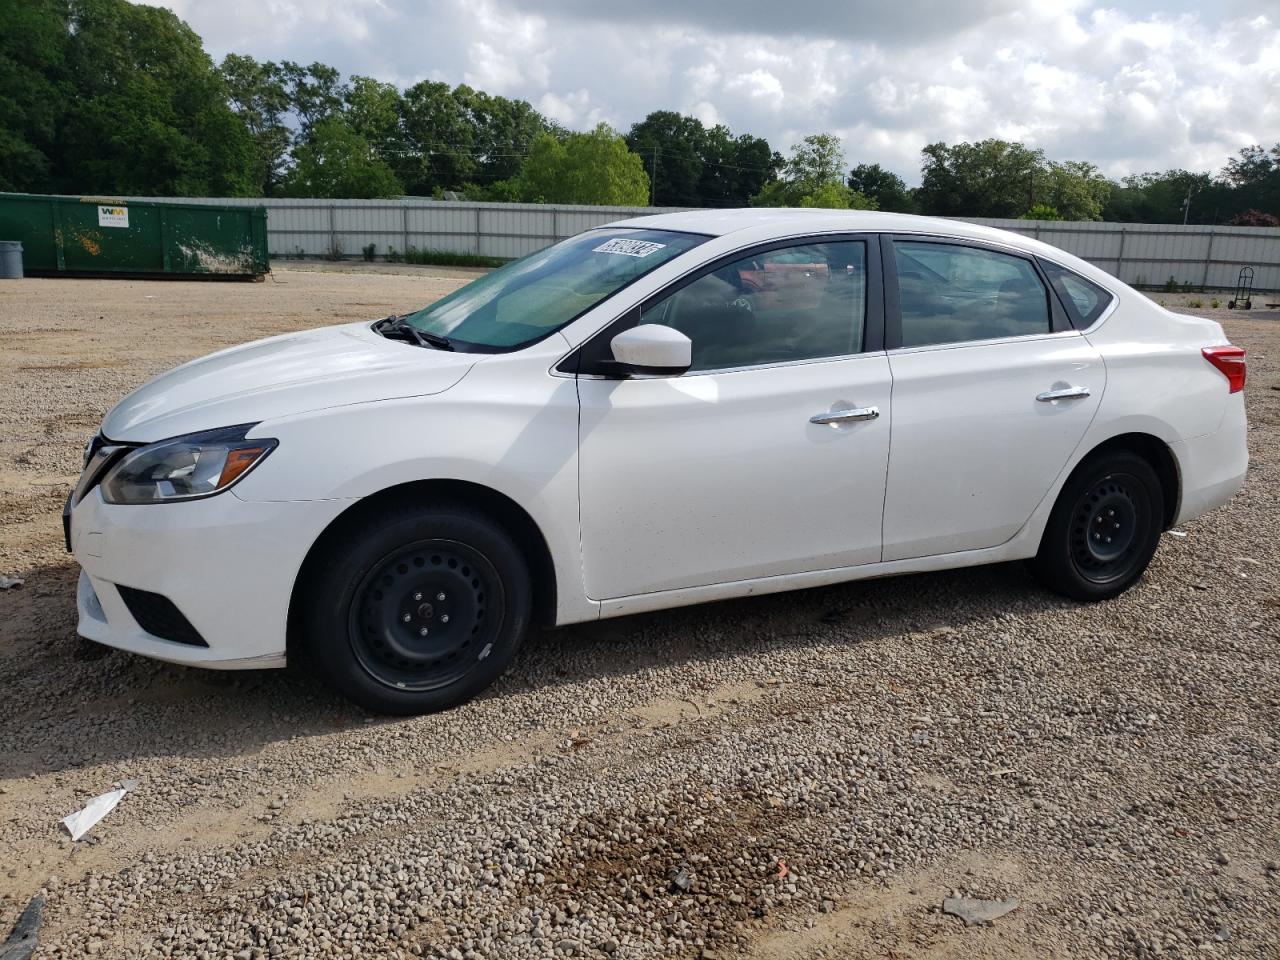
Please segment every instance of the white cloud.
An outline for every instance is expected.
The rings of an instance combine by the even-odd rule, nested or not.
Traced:
[[[783,151],[807,132],[830,131],[842,134],[850,162],[880,162],[913,181],[918,178],[919,150],[928,142],[999,136],[1022,139],[1056,159],[1090,159],[1112,176],[1176,166],[1215,171],[1242,145],[1280,142],[1280,13],[1273,0],[1225,0],[1214,6],[1179,0],[988,0],[942,5],[925,0],[851,1],[805,17],[772,0],[739,0],[735,5],[656,0],[640,5],[600,4],[594,0],[163,0],[201,33],[215,58],[233,50],[265,59],[317,60],[405,85],[427,76],[523,98],[566,126],[584,128],[602,120],[624,128],[654,109],[674,109],[766,138]]]

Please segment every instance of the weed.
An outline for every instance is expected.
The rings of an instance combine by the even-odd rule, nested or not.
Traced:
[[[362,247],[363,259],[367,262],[371,262],[375,259],[377,247],[375,243],[371,243]]]

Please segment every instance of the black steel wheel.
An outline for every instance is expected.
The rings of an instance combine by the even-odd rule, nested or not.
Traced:
[[[531,606],[530,578],[523,553],[502,528],[488,517],[463,507],[423,507],[406,504],[396,509],[356,517],[331,532],[323,556],[311,574],[301,621],[306,626],[303,641],[325,677],[346,696],[374,712],[397,714],[431,713],[466,701],[491,684],[509,665],[527,628]]]
[[[1073,562],[1082,577],[1094,583],[1104,584],[1127,575],[1146,539],[1146,531],[1151,522],[1149,499],[1138,478],[1122,473],[1110,473],[1088,489],[1077,499],[1072,519],[1071,544]]]
[[[1163,492],[1158,478],[1148,461],[1128,451],[1114,451],[1088,459],[1075,470],[1063,488],[1053,509],[1032,567],[1039,580],[1050,589],[1076,599],[1101,600],[1117,595],[1141,577],[1157,547],[1164,516]]]
[[[490,655],[503,613],[503,589],[500,576],[485,556],[467,544],[446,540],[423,540],[394,551],[365,575],[350,607],[348,631],[356,660],[375,680],[399,690],[430,691],[458,682]]]

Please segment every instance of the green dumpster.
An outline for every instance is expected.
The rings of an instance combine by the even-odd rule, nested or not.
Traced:
[[[269,269],[265,207],[235,206],[159,201],[139,201],[97,197],[81,198],[0,193],[0,239],[22,241],[27,276],[98,276],[167,277],[195,279],[260,279]]]

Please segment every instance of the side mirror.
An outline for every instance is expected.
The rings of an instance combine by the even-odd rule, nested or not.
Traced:
[[[656,324],[642,324],[617,334],[610,343],[614,361],[627,373],[674,376],[685,372],[691,365],[692,344],[690,339],[682,333],[667,326]]]

